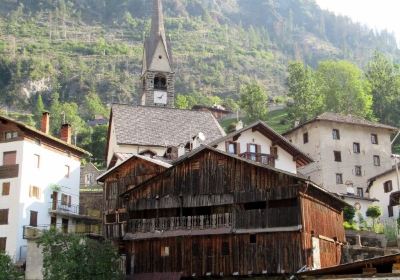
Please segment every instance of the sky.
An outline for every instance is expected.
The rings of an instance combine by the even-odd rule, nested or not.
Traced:
[[[321,7],[321,8],[329,10],[337,14],[349,16],[353,20],[367,25],[374,29],[383,30],[381,29],[386,29],[390,32],[395,32],[397,40],[400,43],[400,0],[315,0]]]

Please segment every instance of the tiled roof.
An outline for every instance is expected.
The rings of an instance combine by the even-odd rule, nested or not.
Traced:
[[[383,124],[376,122],[369,121],[363,118],[357,116],[351,115],[347,115],[329,112],[326,112],[322,114],[313,119],[298,126],[284,133],[284,135],[290,134],[290,133],[307,124],[312,123],[316,121],[329,121],[333,122],[351,124],[363,126],[367,126],[377,128],[381,128],[396,131],[394,130],[399,130],[395,127]]]
[[[113,105],[112,110],[112,121],[114,125],[117,143],[131,145],[156,146],[164,147],[169,146],[177,146],[189,142],[191,138],[201,132],[206,136],[205,144],[209,143],[221,137],[225,136],[225,132],[210,112],[195,111],[175,109],[159,107],[151,107],[124,105]]]
[[[52,141],[69,149],[81,155],[91,156],[91,154],[85,150],[74,145],[68,143],[60,139],[49,134],[47,134],[37,129],[27,125],[21,122],[2,115],[0,115],[0,121],[6,121],[16,124],[20,129],[31,132],[40,137],[42,137],[42,139],[46,139],[48,141]]]
[[[275,131],[265,123],[262,121],[256,121],[256,122],[239,130],[233,132],[207,145],[213,146],[239,135],[244,132],[252,129],[256,129],[266,137],[270,139],[274,143],[279,146],[293,156],[298,157],[297,161],[301,161],[301,165],[306,165],[315,161],[304,153],[298,148],[291,143],[285,138],[281,135]]]

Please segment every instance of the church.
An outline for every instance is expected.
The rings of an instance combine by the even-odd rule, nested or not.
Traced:
[[[111,168],[133,155],[149,155],[153,157],[166,157],[167,152],[190,146],[195,142],[199,145],[210,143],[221,137],[225,136],[225,132],[211,113],[206,111],[188,110],[175,109],[175,74],[173,68],[172,52],[166,37],[161,0],[154,0],[153,14],[150,33],[144,44],[143,61],[141,76],[141,100],[139,106],[114,104],[111,111],[107,145],[107,167]]]

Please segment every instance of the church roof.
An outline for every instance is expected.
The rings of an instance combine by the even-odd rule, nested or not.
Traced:
[[[156,50],[159,43],[161,41],[166,51],[170,65],[172,64],[172,58],[171,49],[168,42],[167,43],[164,24],[163,10],[161,0],[153,0],[153,11],[150,36],[145,40],[144,49],[144,56],[145,61],[143,62],[146,69],[150,66]]]
[[[200,132],[204,133],[206,139],[203,144],[209,143],[221,137],[225,136],[225,132],[211,113],[209,112],[185,110],[161,107],[150,107],[114,104],[111,111],[111,120],[114,125],[117,144],[167,147],[165,146],[177,146],[181,144],[185,144]]]

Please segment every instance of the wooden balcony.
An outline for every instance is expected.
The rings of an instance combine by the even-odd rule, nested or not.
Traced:
[[[19,174],[19,165],[17,164],[15,165],[6,165],[0,166],[0,179],[4,179],[17,178]]]
[[[263,164],[275,167],[275,159],[272,155],[268,154],[254,153],[248,152],[244,152],[246,153],[241,153],[239,156],[246,159],[251,160],[262,163]]]
[[[188,230],[201,230],[221,228],[230,228],[232,225],[232,213],[223,213],[225,214],[202,215],[198,216],[176,217],[159,218],[149,219],[133,219],[129,220],[128,227],[128,231],[131,233],[142,233],[160,231]]]

